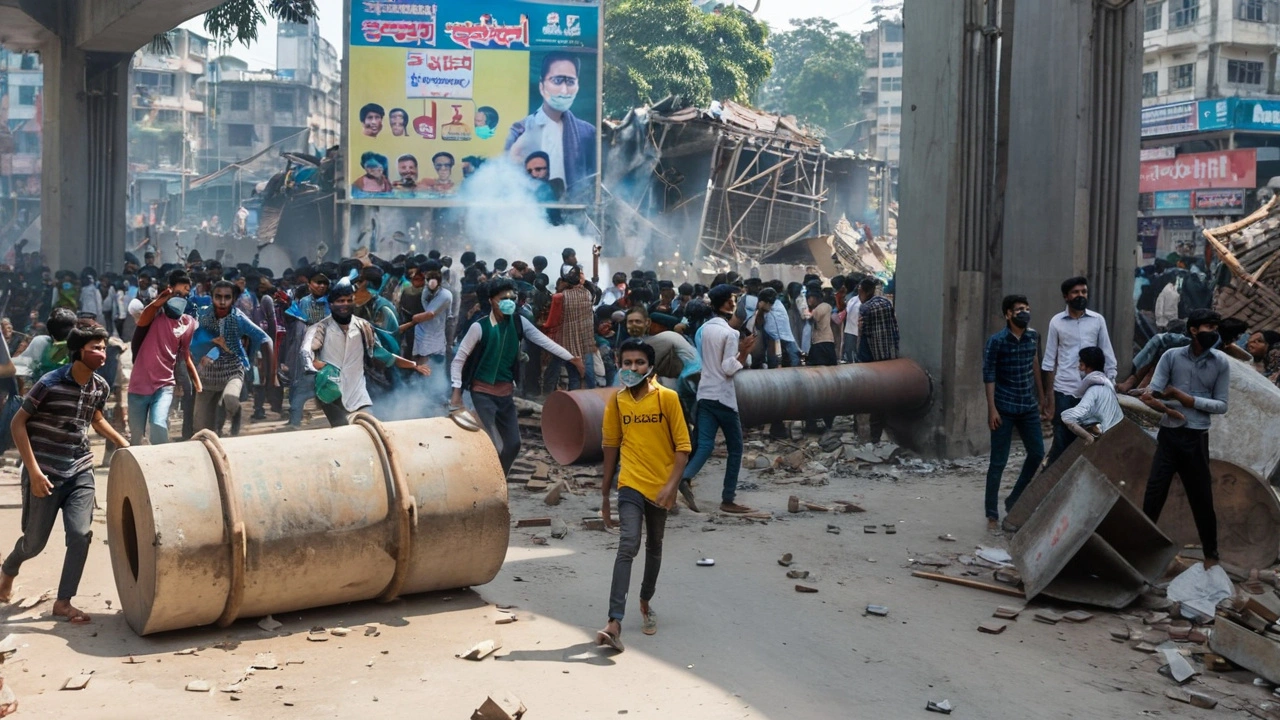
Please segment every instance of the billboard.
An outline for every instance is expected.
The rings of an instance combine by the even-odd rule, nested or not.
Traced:
[[[1144,193],[1179,190],[1255,188],[1257,184],[1256,169],[1256,151],[1251,149],[1177,155],[1174,159],[1141,162],[1139,192]]]
[[[1197,131],[1198,126],[1197,117],[1198,107],[1196,101],[1189,101],[1176,103],[1144,107],[1141,111],[1141,137],[1148,137],[1173,134],[1193,133]]]
[[[600,0],[547,2],[524,0],[350,0],[345,77],[348,197],[356,204],[395,204],[437,206],[454,204],[478,167],[489,162],[510,163],[524,170],[539,202],[587,205],[596,199],[599,176]]]

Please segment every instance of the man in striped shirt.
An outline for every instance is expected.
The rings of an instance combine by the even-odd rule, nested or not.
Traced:
[[[0,568],[0,603],[10,600],[13,582],[22,564],[38,555],[47,543],[59,511],[63,512],[67,549],[53,614],[74,623],[89,622],[89,616],[71,604],[79,586],[92,538],[91,526],[95,494],[93,460],[86,428],[90,426],[121,449],[130,445],[101,414],[110,392],[107,382],[94,372],[106,363],[107,330],[95,324],[72,329],[66,344],[73,361],[43,376],[31,389],[10,425],[13,439],[23,461],[23,534]]]

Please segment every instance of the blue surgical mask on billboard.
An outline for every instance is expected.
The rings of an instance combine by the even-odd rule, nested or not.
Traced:
[[[495,133],[494,129],[486,125],[476,127],[476,134],[478,138],[483,140],[492,138]]]

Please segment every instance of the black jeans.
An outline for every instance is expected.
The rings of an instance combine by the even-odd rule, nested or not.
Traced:
[[[1212,481],[1207,430],[1162,427],[1158,434],[1158,443],[1145,490],[1143,511],[1153,523],[1157,522],[1164,506],[1174,474],[1180,476],[1206,559],[1218,559],[1217,526],[1212,494]]]
[[[811,344],[806,363],[808,367],[831,366],[836,366],[839,362],[836,352],[834,342],[821,342]],[[808,418],[806,422],[806,430],[817,430],[817,418]],[[833,427],[834,417],[826,417],[822,420],[829,432]]]
[[[638,490],[628,487],[618,489],[618,509],[620,525],[620,539],[614,567],[609,603],[609,619],[621,621],[624,617],[627,597],[629,590],[633,560],[639,552],[642,526],[646,537],[645,550],[645,565],[640,598],[647,603],[656,592],[656,581],[660,570],[662,549],[667,511],[646,499]]]
[[[475,391],[471,393],[472,402],[478,416],[498,451],[504,475],[508,474],[521,448],[521,442],[517,410],[512,396],[497,396]]]
[[[1081,399],[1054,390],[1054,404],[1055,410],[1052,423],[1053,435],[1053,443],[1048,455],[1048,464],[1052,465],[1071,443],[1077,439],[1074,433],[1066,427],[1061,418],[1063,412],[1075,407]]]

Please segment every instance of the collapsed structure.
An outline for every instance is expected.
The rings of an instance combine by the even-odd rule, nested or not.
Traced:
[[[1220,259],[1222,268],[1214,303],[1215,309],[1225,317],[1237,317],[1246,321],[1250,328],[1280,329],[1280,219],[1280,194],[1241,221],[1203,231],[1204,236]]]

